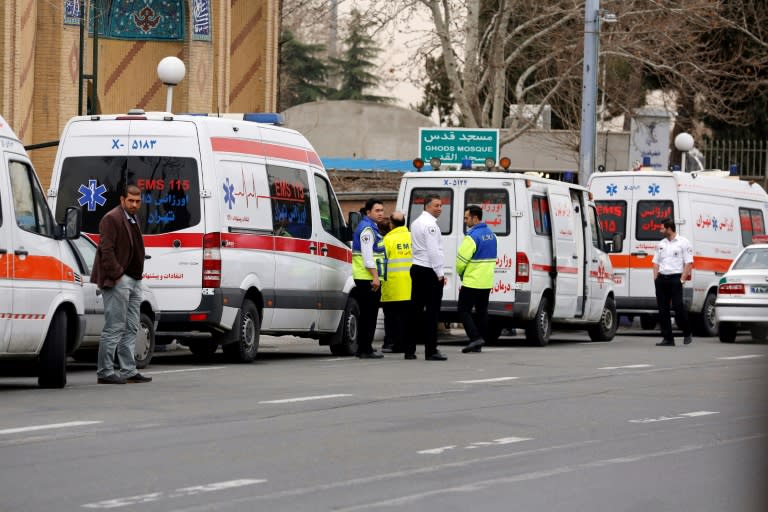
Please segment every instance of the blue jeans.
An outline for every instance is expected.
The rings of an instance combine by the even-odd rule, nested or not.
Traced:
[[[140,322],[140,306],[142,299],[141,282],[124,274],[112,288],[103,288],[103,293],[105,325],[101,335],[97,363],[97,377],[105,377],[114,373],[115,351],[120,369],[120,375],[125,378],[131,377],[137,373],[135,361],[135,344]]]

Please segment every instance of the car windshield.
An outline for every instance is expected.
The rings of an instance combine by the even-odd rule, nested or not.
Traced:
[[[733,270],[756,269],[768,269],[768,248],[756,248],[752,249],[747,249],[742,253],[733,266]]]
[[[88,273],[90,276],[92,269],[96,252],[96,245],[86,237],[82,236],[73,241],[81,255],[87,267]]]

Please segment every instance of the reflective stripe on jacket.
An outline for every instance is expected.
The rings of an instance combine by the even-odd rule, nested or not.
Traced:
[[[482,289],[492,289],[494,282],[494,274],[497,256],[497,242],[496,237],[486,224],[481,222],[472,227],[466,234],[459,248],[456,260],[456,270],[462,280],[462,285],[469,288]]]
[[[378,269],[384,257],[384,249],[381,236],[376,223],[366,216],[361,221],[358,225],[353,236],[352,253],[353,278],[363,280],[373,280],[373,276],[368,270],[365,264],[362,252],[362,243],[372,243],[374,263],[374,267]]]
[[[405,226],[401,226],[394,229],[384,236],[383,241],[386,258],[384,262],[384,271],[379,273],[382,278],[382,287],[381,302],[405,301],[410,300],[412,287],[410,272],[412,264],[411,234]]]

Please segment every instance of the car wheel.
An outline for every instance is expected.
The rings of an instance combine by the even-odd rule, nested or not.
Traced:
[[[333,340],[330,345],[330,350],[333,355],[341,357],[354,355],[357,350],[357,345],[360,310],[358,302],[354,298],[350,297],[344,312],[341,329],[341,335]]]
[[[251,300],[245,299],[240,310],[239,317],[237,337],[234,342],[223,345],[222,349],[227,356],[235,362],[244,363],[251,363],[256,357],[258,352],[260,336],[260,319],[258,310],[255,305]]]
[[[614,337],[618,328],[618,317],[616,311],[615,300],[611,297],[607,297],[605,305],[601,317],[600,322],[588,328],[588,333],[592,341],[611,341]]]
[[[754,325],[750,327],[751,335],[753,341],[761,342],[765,342],[768,337],[768,325]]]
[[[656,326],[658,322],[657,316],[653,315],[644,314],[640,316],[640,325],[643,330],[653,330]]]
[[[720,322],[719,327],[719,338],[721,342],[726,343],[733,343],[736,337],[738,324],[733,322]]]
[[[44,343],[39,358],[39,372],[38,383],[41,388],[63,388],[66,384],[67,380],[66,373],[66,341],[67,325],[66,316],[63,311],[57,311],[52,320],[45,338]]]
[[[155,336],[154,321],[145,313],[141,313],[140,318],[140,323],[135,344],[135,361],[137,369],[143,369],[148,366],[153,356],[155,345]]]
[[[533,319],[529,320],[525,329],[526,338],[529,342],[542,347],[548,345],[549,340],[551,333],[551,314],[549,304],[549,299],[546,297],[542,297],[535,315]]]
[[[713,293],[709,293],[706,297],[700,313],[691,317],[694,335],[705,337],[712,337],[718,335],[718,326],[715,313],[715,307],[716,295]]]

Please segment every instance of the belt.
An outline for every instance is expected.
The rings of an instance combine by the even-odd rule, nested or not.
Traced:
[[[679,279],[682,275],[681,273],[676,273],[678,274],[660,274],[660,277],[666,279],[671,279],[675,278]]]

